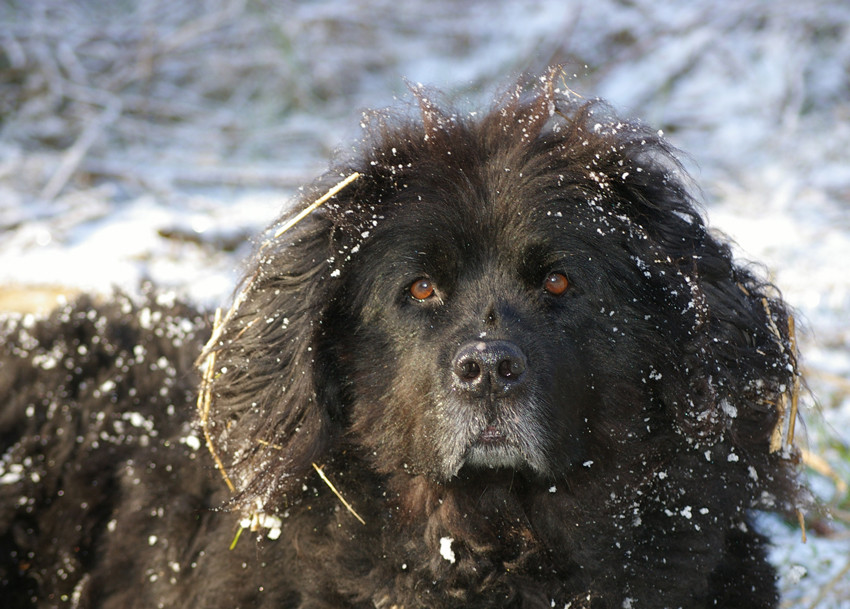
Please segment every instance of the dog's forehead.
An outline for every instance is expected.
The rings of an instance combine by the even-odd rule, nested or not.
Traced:
[[[482,247],[502,241],[512,244],[525,239],[533,240],[576,237],[591,226],[598,224],[621,224],[625,221],[632,222],[607,195],[595,192],[580,180],[565,178],[563,174],[547,173],[531,176],[518,172],[510,178],[486,176],[476,183],[466,178],[443,184],[438,188],[409,188],[398,193],[398,200],[383,217],[390,219],[390,224],[407,227],[412,235],[417,234],[427,237],[437,236],[478,241]],[[491,174],[500,173],[497,168]]]
[[[595,250],[628,233],[644,232],[639,215],[628,211],[629,204],[593,162],[586,163],[587,148],[600,148],[591,136],[587,147],[545,142],[537,146],[500,140],[498,145],[471,130],[457,129],[436,148],[423,144],[374,150],[367,166],[363,166],[363,187],[346,203],[351,206],[339,217],[357,252],[366,247],[382,257],[419,257],[440,252],[472,262],[474,258],[499,259],[521,256],[523,251],[549,249],[561,252]],[[615,163],[619,175],[627,171]]]
[[[399,269],[419,269],[437,276],[458,273],[463,269],[501,268],[513,274],[519,268],[545,266],[565,257],[588,257],[601,235],[587,203],[566,198],[552,201],[535,199],[532,193],[526,197],[506,196],[496,190],[471,192],[458,191],[453,193],[418,193],[414,200],[405,200],[379,214],[361,235],[366,235],[360,245],[370,262]]]

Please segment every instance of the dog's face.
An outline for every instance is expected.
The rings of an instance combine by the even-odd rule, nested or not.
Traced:
[[[354,436],[383,471],[408,471],[447,481],[463,470],[514,470],[548,478],[557,477],[591,459],[594,447],[587,444],[595,435],[610,441],[614,422],[605,420],[617,400],[617,417],[638,417],[645,399],[633,390],[650,371],[653,355],[641,355],[637,339],[647,322],[625,295],[637,295],[646,279],[627,255],[628,220],[601,212],[581,189],[565,187],[565,182],[583,182],[586,176],[547,172],[523,176],[523,167],[498,167],[486,161],[468,164],[454,176],[450,167],[436,180],[415,172],[398,177],[407,187],[384,198],[379,209],[371,208],[352,257],[340,275],[341,286],[324,323],[333,328],[327,348],[338,354]],[[514,172],[509,180],[491,176]],[[609,427],[594,435],[597,425]]]
[[[544,91],[527,103],[518,97],[482,118],[442,116],[426,103],[423,120],[379,125],[356,159],[333,170],[308,190],[302,203],[307,206],[348,175],[359,174],[293,230],[264,243],[249,270],[242,293],[206,352],[213,362],[208,429],[212,444],[247,506],[298,492],[313,463],[341,456],[379,474],[411,474],[440,483],[493,472],[543,481],[594,477],[605,467],[636,477],[644,455],[711,446],[731,435],[765,445],[777,420],[773,410],[763,407],[790,386],[794,363],[777,329],[787,326],[781,302],[764,297],[764,287],[732,263],[728,250],[707,232],[681,180],[673,176],[669,148],[652,132],[613,120],[599,124],[594,103],[576,108]]]

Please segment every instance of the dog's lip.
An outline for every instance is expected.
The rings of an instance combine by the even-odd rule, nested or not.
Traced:
[[[505,430],[494,424],[487,424],[468,447],[462,463],[476,468],[493,469],[515,469],[521,467],[525,464],[525,458],[518,446],[512,439]]]
[[[491,424],[486,426],[481,432],[478,437],[478,442],[485,445],[494,444],[501,444],[506,442],[506,437],[503,431],[496,426]]]

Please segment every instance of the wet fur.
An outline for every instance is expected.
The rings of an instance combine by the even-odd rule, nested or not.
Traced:
[[[121,296],[106,305],[82,300],[37,323],[7,321],[2,337],[0,435],[0,584],[5,606],[152,607],[594,607],[776,607],[775,573],[765,559],[765,541],[752,527],[752,509],[788,510],[798,498],[789,452],[768,451],[780,401],[797,376],[785,307],[773,289],[732,259],[727,245],[707,231],[669,149],[653,131],[617,120],[603,104],[572,102],[546,82],[534,90],[507,95],[483,118],[439,110],[421,91],[419,118],[376,115],[357,156],[340,162],[304,192],[302,207],[355,171],[362,176],[283,236],[261,240],[234,308],[200,359],[213,366],[207,427],[212,446],[235,490],[228,491],[194,418],[199,375],[192,364],[212,330],[204,315],[153,294],[140,303]],[[451,364],[462,346],[478,340],[509,344],[524,355],[522,384],[501,396],[491,388],[477,398],[461,391]],[[479,439],[489,423],[504,439],[500,462]],[[560,297],[541,289],[552,271],[566,274],[571,287]],[[406,288],[424,276],[435,286],[435,296],[419,303]],[[365,523],[360,522],[319,478],[313,465],[319,465]],[[254,520],[254,531],[240,532],[239,519]],[[468,457],[477,445],[484,463]]]

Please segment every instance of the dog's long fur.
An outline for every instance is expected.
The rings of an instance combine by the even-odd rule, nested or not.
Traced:
[[[769,450],[784,399],[798,378],[787,308],[772,288],[732,260],[728,246],[707,230],[667,145],[653,131],[617,120],[602,103],[578,103],[555,91],[551,77],[533,89],[509,94],[484,116],[450,114],[419,93],[420,119],[376,115],[357,156],[340,162],[303,193],[304,206],[354,172],[360,176],[294,228],[264,241],[249,265],[235,305],[202,353],[210,328],[199,313],[161,296],[96,305],[86,299],[56,311],[45,321],[6,322],[0,364],[0,582],[5,606],[146,607],[594,607],[776,607],[775,573],[765,559],[765,540],[752,526],[751,510],[791,510],[798,499],[792,450]],[[208,402],[198,424],[194,406],[198,389]],[[203,384],[192,363],[198,355],[208,376]],[[319,477],[319,467],[357,515]]]

